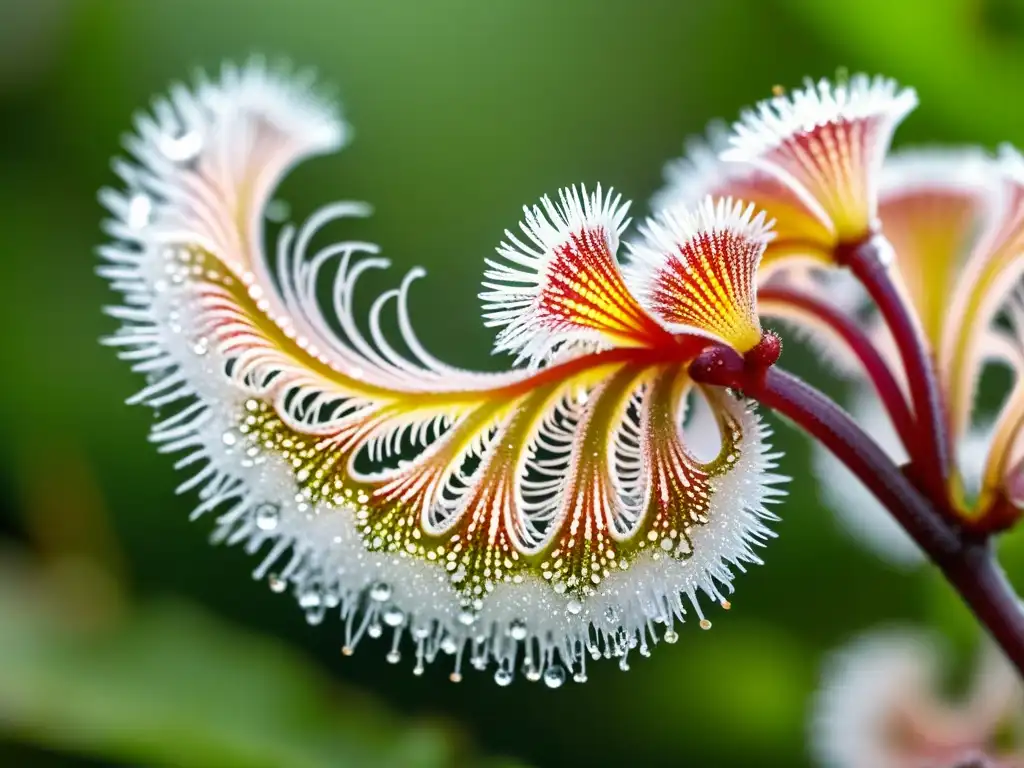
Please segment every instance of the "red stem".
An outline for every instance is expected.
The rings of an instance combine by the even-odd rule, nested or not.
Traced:
[[[895,341],[903,363],[915,412],[915,423],[918,436],[906,446],[911,459],[913,478],[943,512],[949,507],[948,472],[948,446],[942,402],[927,343],[913,313],[908,310],[892,279],[890,272],[891,248],[886,240],[878,235],[854,245],[842,247],[836,251],[837,262],[847,266],[862,283],[879,309]]]
[[[786,416],[820,441],[853,471],[940,569],[978,619],[988,630],[1024,678],[1024,615],[1017,597],[1003,575],[986,538],[974,535],[944,518],[882,450],[840,407],[819,391],[791,375],[776,369],[756,370],[730,349],[716,346],[705,350],[690,366],[690,375],[696,382],[733,388]]]
[[[793,306],[810,313],[829,326],[845,342],[864,368],[880,397],[908,453],[912,451],[918,437],[914,424],[914,420],[902,391],[885,360],[860,326],[848,314],[805,292],[787,288],[766,287],[759,290],[759,300],[776,301]]]

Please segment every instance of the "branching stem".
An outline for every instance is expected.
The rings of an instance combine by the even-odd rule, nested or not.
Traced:
[[[690,366],[690,374],[696,382],[735,389],[788,417],[833,452],[874,494],[942,572],[1024,677],[1024,611],[995,559],[989,539],[958,526],[940,513],[933,502],[924,496],[875,442],[835,403],[822,393],[801,380],[776,368],[757,371],[731,349],[716,346],[706,349]]]

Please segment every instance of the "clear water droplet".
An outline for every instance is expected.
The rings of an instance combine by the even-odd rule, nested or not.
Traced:
[[[163,136],[159,142],[161,151],[170,161],[178,163],[186,163],[195,159],[201,151],[203,146],[202,135],[197,131],[192,130],[188,131],[179,131],[173,134]]]
[[[574,682],[579,683],[585,683],[588,679],[587,675],[583,672],[577,672],[573,677]]]
[[[153,210],[153,201],[149,196],[142,192],[138,192],[131,196],[128,202],[126,217],[126,223],[129,228],[135,230],[140,230],[147,226],[150,222]]]
[[[279,593],[284,592],[287,586],[286,581],[275,574],[271,574],[268,578],[268,584],[272,592]]]
[[[369,596],[372,600],[379,602],[387,602],[391,597],[392,593],[392,589],[390,585],[384,582],[376,582],[370,587]]]
[[[270,221],[277,223],[283,223],[290,217],[290,207],[287,201],[277,198],[268,202],[264,209],[264,217]]]
[[[465,626],[471,626],[476,620],[476,614],[469,610],[461,610],[457,616],[459,623]]]
[[[528,629],[526,623],[521,619],[515,619],[510,623],[509,634],[511,638],[518,641],[525,640],[528,635]]]
[[[581,602],[574,599],[570,600],[566,607],[567,612],[573,615],[577,615],[581,613],[583,606]]]
[[[367,631],[367,635],[372,638],[376,639],[382,636],[383,629],[380,623],[374,622],[368,626]]]
[[[299,596],[298,601],[301,608],[309,609],[319,607],[322,603],[322,597],[319,591],[315,589],[311,589],[302,592]]]
[[[560,664],[552,664],[544,671],[543,676],[544,682],[546,686],[553,689],[558,688],[565,683],[566,675],[566,671]]]
[[[494,680],[496,684],[502,687],[508,686],[513,681],[513,674],[509,669],[501,668],[494,673]]]
[[[444,637],[440,643],[440,649],[445,653],[452,656],[458,649],[458,644],[452,636],[449,635]]]
[[[401,657],[400,652],[396,650],[392,650],[387,653],[386,657],[386,661],[392,664],[396,664],[400,661]]]
[[[227,430],[222,435],[222,441],[224,445],[230,447],[235,445],[237,441],[237,435],[231,430]]]
[[[254,518],[257,528],[262,531],[272,531],[277,527],[280,521],[280,506],[269,502],[259,504],[254,511]]]
[[[396,606],[390,605],[383,611],[382,616],[384,623],[391,627],[397,627],[402,625],[405,620],[405,615],[403,611]]]

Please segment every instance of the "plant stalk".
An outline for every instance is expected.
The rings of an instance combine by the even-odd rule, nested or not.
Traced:
[[[696,382],[732,388],[789,418],[832,451],[879,500],[942,572],[974,614],[997,642],[1024,679],[1024,613],[1019,600],[996,562],[988,537],[980,537],[956,525],[938,512],[934,503],[923,495],[875,442],[832,400],[800,379],[773,367],[759,370],[731,349],[715,345],[707,349],[689,366],[690,375]]]
[[[919,435],[917,440],[906,446],[910,456],[914,479],[944,514],[949,502],[948,477],[948,445],[942,401],[935,375],[928,343],[913,313],[909,311],[892,278],[890,267],[893,256],[891,247],[882,235],[875,235],[856,244],[837,248],[836,260],[847,267],[860,281],[878,308],[894,339],[902,360],[914,409],[915,422]]]

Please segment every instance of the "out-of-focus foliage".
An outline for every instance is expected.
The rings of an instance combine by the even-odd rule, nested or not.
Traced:
[[[165,600],[137,608],[110,605],[110,595],[96,595],[107,579],[86,561],[69,561],[52,570],[35,567],[6,551],[0,565],[0,657],[7,661],[0,693],[0,715],[9,734],[29,742],[107,756],[146,766],[188,766],[325,768],[340,765],[418,767],[484,765],[461,748],[451,728],[406,722],[387,712],[369,695],[333,684],[322,671],[280,642],[234,628],[193,606]],[[512,763],[492,761],[494,768]],[[97,613],[97,603],[109,609]]]
[[[369,200],[378,212],[370,221],[347,223],[337,236],[379,241],[399,268],[423,263],[431,274],[413,298],[413,314],[433,352],[459,364],[493,367],[476,297],[483,262],[527,201],[572,182],[614,184],[643,212],[667,159],[680,154],[684,137],[785,85],[846,69],[882,71],[919,88],[922,102],[897,141],[1024,141],[1024,111],[1015,88],[1024,76],[1024,4],[1017,0],[709,2],[577,0],[9,0],[0,4],[0,225],[0,436],[0,534],[34,551],[28,567],[0,553],[0,765],[91,765],[86,759],[150,765],[462,765],[482,751],[540,765],[804,766],[806,710],[823,655],[850,635],[887,620],[924,620],[970,644],[976,639],[970,619],[933,572],[898,575],[855,547],[818,503],[805,440],[780,425],[785,471],[796,478],[764,566],[740,578],[731,613],[714,610],[710,633],[690,628],[623,674],[611,663],[593,665],[589,684],[552,691],[522,681],[504,690],[476,673],[454,686],[440,668],[415,678],[407,665],[386,665],[382,643],[366,642],[351,660],[340,657],[337,620],[308,628],[294,604],[248,578],[254,561],[240,552],[206,545],[209,522],[187,523],[191,500],[174,497],[175,473],[143,442],[150,415],[121,403],[140,384],[96,339],[114,327],[97,309],[113,298],[92,274],[100,231],[96,188],[114,181],[108,165],[132,114],[173,79],[260,51],[317,67],[342,98],[357,139],[345,152],[298,169],[281,189],[297,220],[332,198]],[[69,558],[101,563],[117,585],[112,606],[102,604],[103,589],[78,591],[73,615],[56,612],[39,579]],[[1013,576],[1024,576],[1024,544],[1015,538],[1004,547]],[[805,375],[814,365],[791,344],[783,361]],[[99,611],[99,625],[77,623]]]

